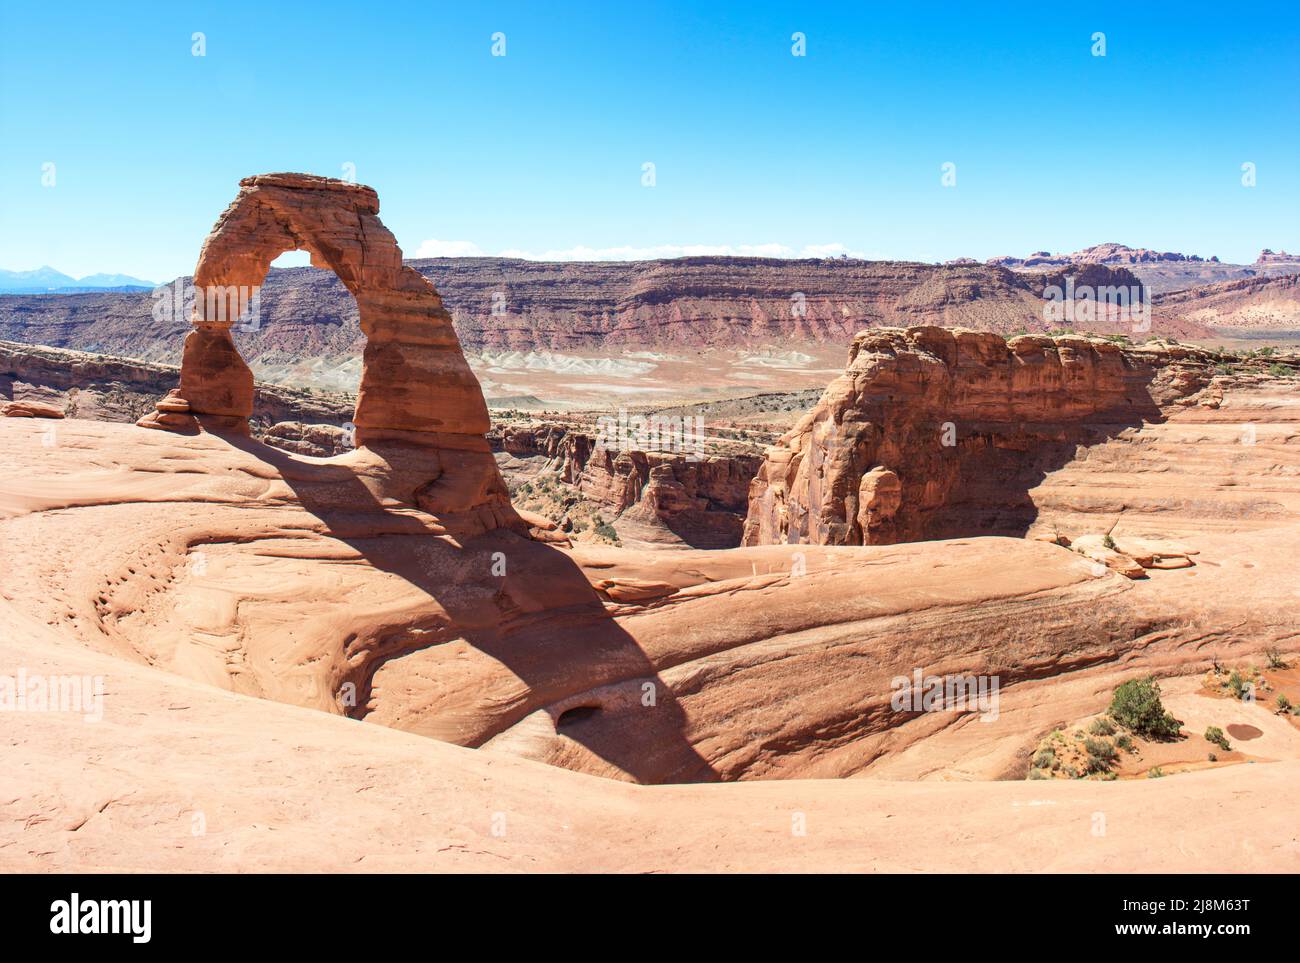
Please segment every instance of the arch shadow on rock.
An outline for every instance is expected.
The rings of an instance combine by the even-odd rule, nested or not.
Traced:
[[[494,730],[466,744],[476,747],[541,709],[552,709],[557,731],[640,783],[716,782],[718,774],[688,741],[686,714],[639,643],[611,616],[583,570],[567,552],[504,528],[463,537],[436,534],[425,520],[409,512],[386,510],[349,465],[324,460],[309,462],[242,435],[224,435],[225,441],[276,470],[304,509],[324,523],[329,536],[351,547],[377,569],[400,577],[446,611],[450,630],[507,668],[528,687],[528,701],[499,712]],[[357,718],[366,717],[375,676],[386,663],[415,651],[410,647],[377,652],[346,679],[357,686]],[[594,690],[646,683],[654,687],[655,705],[607,704]],[[596,704],[598,711],[573,715],[570,710]],[[503,575],[491,574],[502,555],[505,562]],[[383,458],[385,445],[373,446]]]

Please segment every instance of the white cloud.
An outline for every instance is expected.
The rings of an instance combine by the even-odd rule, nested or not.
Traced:
[[[417,258],[456,257],[479,257],[486,255],[473,241],[457,240],[445,240],[429,239],[421,242],[415,253],[407,256]]]
[[[542,261],[623,261],[672,258],[692,256],[737,256],[783,258],[812,258],[835,257],[843,254],[853,257],[863,257],[860,253],[848,250],[842,243],[811,244],[797,250],[786,245],[770,243],[754,245],[660,245],[645,247],[624,246],[597,248],[581,245],[564,249],[555,249],[536,252],[518,249],[501,250],[497,256]],[[427,240],[422,242],[413,257],[455,257],[486,256],[474,242]]]

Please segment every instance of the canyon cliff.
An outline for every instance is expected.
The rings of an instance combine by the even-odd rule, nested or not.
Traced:
[[[630,262],[539,262],[499,258],[442,258],[404,262],[436,286],[466,352],[534,351],[581,352],[815,344],[846,345],[858,330],[883,325],[944,325],[1002,332],[1045,331],[1043,289],[1074,275],[1077,284],[1128,286],[1141,280],[1124,265],[1062,265],[1053,272],[1020,273],[997,265],[815,259],[796,260],[726,257],[694,257],[669,260]],[[309,268],[271,269],[260,293],[260,322],[256,329],[231,331],[239,353],[264,380],[318,384],[320,365],[339,367],[360,356],[364,346],[356,299],[332,272]],[[175,363],[189,323],[182,310],[188,277],[158,293],[0,296],[0,338]],[[1183,322],[1159,333],[1183,337],[1206,335],[1205,328]],[[1098,332],[1132,333],[1128,320],[1119,318],[1098,321]]]
[[[493,447],[514,459],[542,461],[541,467],[572,487],[611,522],[622,540],[663,545],[682,544],[700,548],[731,548],[740,544],[750,482],[762,461],[760,456],[737,450],[695,456],[678,452],[627,450],[606,446],[597,434],[561,424],[540,423],[527,426],[507,426],[488,434]],[[502,468],[509,478],[509,461]]]

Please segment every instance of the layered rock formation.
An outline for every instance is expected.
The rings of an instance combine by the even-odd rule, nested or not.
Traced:
[[[40,403],[60,408],[68,418],[133,423],[155,408],[155,400],[179,380],[179,367],[131,359],[9,342],[0,342],[0,398],[23,403]],[[250,429],[254,437],[271,440],[270,427],[281,421],[340,426],[352,420],[356,400],[343,395],[315,392],[255,382]]]
[[[650,542],[680,541],[698,548],[725,548],[739,545],[749,485],[761,461],[758,455],[704,456],[695,459],[682,454],[661,452],[619,451],[600,446],[594,448],[575,484],[583,494],[607,506],[618,518],[616,525],[621,537]]]
[[[767,545],[724,551],[562,550],[503,527],[457,539],[408,504],[381,496],[393,465],[367,450],[322,463],[253,444],[235,434],[182,435],[72,419],[59,423],[55,446],[41,444],[49,423],[0,418],[0,552],[8,567],[0,604],[0,661],[49,677],[107,677],[103,721],[89,726],[74,712],[16,712],[6,718],[8,776],[0,810],[0,863],[12,868],[333,868],[340,860],[380,868],[956,868],[982,858],[1021,868],[1288,868],[1298,734],[1262,704],[1218,706],[1215,724],[1267,727],[1280,750],[1252,765],[1107,785],[1084,781],[1050,786],[1056,806],[1040,806],[1045,789],[1021,779],[1043,733],[1105,707],[1117,682],[1143,674],[1200,676],[1212,660],[1251,660],[1268,647],[1295,649],[1293,600],[1300,504],[1296,378],[1226,362],[1202,390],[1200,356],[1171,347],[1142,362],[1093,346],[1031,339],[1008,350],[920,331],[893,333],[898,409],[958,357],[983,378],[949,381],[950,398],[1004,426],[999,365],[1016,371],[1005,386],[1047,391],[1042,411],[1089,408],[1061,391],[1085,383],[1116,400],[1147,394],[1163,420],[1146,420],[1080,449],[1029,492],[1040,522],[1065,532],[1107,532],[1130,557],[1177,558],[1176,537],[1196,562],[1131,581],[1056,543],[1020,538],[972,538],[885,546]],[[919,671],[1000,679],[996,713],[896,709],[897,679]],[[876,465],[861,507],[866,529],[904,518],[911,488],[903,471]],[[808,785],[654,787],[619,784],[860,777]],[[1085,848],[1069,845],[1104,808],[1114,829]],[[953,813],[953,834],[930,846],[935,810]],[[807,816],[808,836],[791,836],[791,812]],[[1223,846],[1223,832],[1250,844],[1240,853]],[[195,810],[206,814],[207,834],[190,831]],[[902,417],[900,445],[918,436]],[[1106,374],[1118,365],[1132,393]]]
[[[63,419],[65,415],[64,409],[59,405],[35,401],[17,401],[0,403],[0,415],[7,417],[17,417]]]
[[[1164,328],[1184,321],[1209,327],[1224,334],[1272,331],[1291,338],[1300,330],[1300,273],[1294,274],[1254,277],[1222,282],[1158,296],[1155,300],[1155,325]],[[1300,272],[1300,260],[1294,266]]]
[[[1137,539],[1174,538],[1197,549],[1194,567],[1151,571],[1147,581],[1130,581],[1057,544],[1021,538],[980,538],[867,547],[770,545],[723,551],[561,550],[502,528],[453,541],[419,513],[369,496],[385,465],[360,459],[316,462],[210,434],[186,436],[83,421],[61,422],[57,446],[41,446],[42,423],[0,418],[0,548],[9,562],[1,607],[62,638],[58,651],[90,650],[230,690],[617,779],[656,782],[884,775],[895,779],[1024,777],[1027,753],[1053,725],[1103,708],[1116,681],[1136,673],[1203,673],[1210,660],[1294,645],[1294,618],[1277,600],[1292,597],[1300,505],[1293,380],[1226,387],[1219,407],[1188,405],[1162,425],[1143,425],[1055,471],[1034,496],[1063,531],[1111,530],[1119,547],[1137,552]],[[1001,680],[1000,715],[984,724],[967,712],[904,712],[891,707],[893,680],[917,670],[995,675]],[[1243,447],[1234,411],[1255,421],[1256,444]]]
[[[330,457],[343,454],[355,448],[354,432],[348,428],[334,425],[285,421],[273,424],[260,436],[260,440],[283,450],[316,457]]]
[[[489,436],[495,447],[517,459],[543,459],[545,470],[572,486],[612,521],[621,538],[631,541],[688,545],[699,548],[729,548],[740,543],[750,483],[761,462],[761,456],[739,452],[693,456],[677,452],[621,450],[604,445],[592,433],[561,424],[542,424],[525,427],[505,427]]]
[[[1104,708],[1116,683],[1137,675],[1201,675],[1209,663],[1296,645],[1293,606],[1300,500],[1296,378],[1169,345],[1139,351],[1088,338],[999,337],[927,327],[859,335],[847,371],[763,466],[751,503],[757,531],[781,542],[725,551],[565,550],[526,535],[507,513],[470,384],[461,381],[449,324],[384,256],[398,295],[366,288],[377,352],[368,349],[363,447],[327,461],[278,451],[246,438],[245,379],[220,318],[198,317],[180,389],[152,421],[181,433],[67,419],[47,446],[47,423],[0,418],[0,662],[52,679],[108,679],[104,716],[89,726],[74,711],[20,712],[6,719],[6,791],[0,798],[0,864],[25,869],[397,868],[421,869],[956,868],[981,860],[1019,869],[1288,869],[1300,736],[1287,719],[1269,718],[1270,757],[1250,766],[1105,787],[1082,782],[1044,789],[1022,781],[976,787],[938,783],[1023,777],[1030,752],[1053,727]],[[255,250],[215,245],[213,277],[236,281],[265,270],[264,232],[347,267],[351,241],[366,245],[376,222],[365,190],[288,175],[253,180],[229,223]],[[678,465],[639,460],[574,443],[562,467],[618,502],[645,473],[635,509],[679,517],[710,490],[733,498],[734,478],[682,478]],[[897,545],[851,544],[1016,527],[1085,536],[1102,520],[1104,537],[1074,544],[1155,560],[1196,558],[1132,582],[1051,538],[967,538]],[[898,685],[919,673],[999,681],[996,705],[899,708]],[[619,785],[854,777],[834,784],[753,787]],[[1263,725],[1267,707],[1243,703],[1217,708],[1224,725]],[[294,234],[307,210],[332,212],[309,238]],[[439,366],[452,367],[449,414],[439,411]],[[1115,828],[1078,847],[1099,809]],[[561,453],[565,437],[544,431],[529,444]],[[287,440],[323,445],[306,430],[282,427]],[[955,814],[936,843],[933,812]]]
[[[308,250],[314,266],[330,269],[356,300],[360,329],[366,340],[360,388],[354,418],[357,444],[384,454],[394,466],[393,483],[384,494],[414,503],[447,522],[475,530],[520,523],[512,509],[484,435],[490,424],[482,392],[461,351],[452,322],[433,286],[415,270],[404,266],[395,239],[378,218],[379,202],[373,188],[304,174],[266,174],[247,178],[203,245],[196,270],[193,329],[185,339],[179,386],[158,403],[156,414],[141,419],[140,426],[182,431],[206,430],[244,432],[253,409],[254,378],[230,336],[244,305],[253,303],[273,260],[285,251]]]
[[[1076,457],[1080,449],[1162,416],[1162,408],[1207,386],[1213,376],[1213,356],[1203,351],[1178,347],[1127,349],[1109,341],[1075,336],[1003,338],[980,332],[921,327],[865,332],[853,340],[846,373],[831,384],[819,403],[770,451],[751,488],[744,544],[879,544],[977,534],[1023,534],[1037,514],[1027,491],[1046,474]]]
[[[471,353],[513,351],[588,353],[651,348],[660,351],[748,346],[846,345],[857,330],[878,325],[937,324],[1003,332],[1046,330],[1041,279],[999,266],[829,259],[796,260],[706,257],[642,262],[547,263],[500,258],[429,259],[406,262],[435,285],[454,322],[463,347]],[[319,369],[303,362],[324,359],[355,380],[349,360],[360,356],[365,346],[356,300],[330,271],[297,268],[271,271],[261,292],[259,329],[232,333],[240,353],[265,380],[319,383]],[[94,294],[38,297],[0,296],[0,338],[176,363],[188,321],[154,309],[172,298],[165,290],[157,297],[150,294]],[[1132,270],[1145,281],[1147,268],[1195,268],[1208,273],[1188,281],[1191,285],[1232,276],[1227,265],[1161,263],[1112,266]],[[1132,333],[1123,320],[1103,319],[1093,331]],[[1206,334],[1202,328],[1187,327],[1157,332],[1182,338]]]

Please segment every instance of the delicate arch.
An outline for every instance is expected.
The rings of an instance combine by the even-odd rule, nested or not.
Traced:
[[[222,214],[202,247],[194,276],[195,307],[183,354],[180,387],[163,413],[210,417],[212,428],[246,428],[253,404],[253,377],[229,336],[238,313],[229,309],[234,292],[257,290],[274,260],[285,251],[307,250],[314,266],[331,269],[355,297],[366,345],[355,418],[358,441],[427,434],[483,435],[490,424],[481,389],[463,355],[449,315],[431,283],[415,270],[403,265],[400,247],[378,217],[379,201],[373,188],[304,174],[280,173],[244,178],[238,196]],[[179,427],[180,419],[156,419],[152,427]]]
[[[378,217],[379,199],[372,188],[339,180],[294,173],[275,173],[243,178],[237,197],[220,217],[201,249],[194,276],[195,295],[192,328],[185,340],[179,386],[158,403],[156,412],[140,420],[143,427],[182,431],[199,430],[247,432],[254,398],[253,375],[232,341],[231,328],[240,315],[234,305],[261,285],[274,259],[287,250],[308,250],[313,265],[333,270],[355,298],[366,343],[354,421],[358,447],[387,442],[423,450],[424,481],[410,493],[410,500],[433,512],[478,512],[490,528],[517,522],[485,437],[490,421],[480,385],[465,360],[450,317],[430,281],[403,263],[400,248]]]

